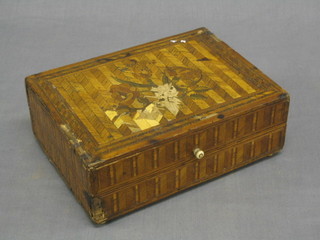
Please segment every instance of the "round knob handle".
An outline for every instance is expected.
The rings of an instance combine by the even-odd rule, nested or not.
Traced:
[[[204,151],[199,148],[197,148],[193,150],[193,152],[196,158],[199,159],[203,158],[204,156]]]

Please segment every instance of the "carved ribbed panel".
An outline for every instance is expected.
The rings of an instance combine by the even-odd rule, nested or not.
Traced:
[[[172,194],[178,191],[200,183],[209,179],[217,177],[232,170],[240,167],[278,150],[283,146],[283,136],[285,129],[282,127],[269,133],[268,135],[255,138],[233,146],[231,148],[223,149],[207,156],[202,159],[192,161],[187,164],[160,174],[158,176],[124,188],[118,192],[102,197],[103,201],[106,205],[105,210],[106,214],[110,217],[114,217],[118,214],[129,211],[134,208],[141,206]],[[119,197],[115,201],[112,201],[115,193]],[[120,207],[113,207],[114,204]],[[270,138],[274,139],[270,142]],[[254,151],[251,150],[253,146]]]
[[[285,116],[282,112],[286,106],[282,103],[278,103],[259,109],[253,113],[244,114],[243,116],[237,117],[226,122],[203,130],[179,139],[175,141],[164,144],[156,148],[144,151],[139,154],[132,157],[125,158],[108,165],[98,170],[98,190],[102,191],[113,185],[132,180],[133,179],[171,165],[194,157],[192,150],[197,146],[206,151],[213,151],[214,149],[255,133],[262,130],[273,127],[286,121]],[[261,144],[251,143],[244,151],[249,158],[260,152],[268,151],[268,145],[271,140],[267,136]],[[225,167],[227,168],[235,164],[235,157],[239,154],[236,148],[232,153],[227,152],[225,158]],[[204,172],[202,164],[199,168],[199,178]],[[250,145],[258,145],[257,150]]]

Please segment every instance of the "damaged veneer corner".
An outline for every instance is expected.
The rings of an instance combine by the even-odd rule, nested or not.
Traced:
[[[76,153],[78,154],[83,161],[89,160],[89,161],[93,158],[83,149],[82,144],[82,140],[77,138],[76,137],[71,131],[69,126],[65,124],[61,124],[60,127],[63,131],[68,137],[70,142],[74,148]]]
[[[89,211],[89,215],[92,219],[94,223],[100,224],[105,223],[107,219],[103,210],[102,204],[102,200],[99,198],[92,195],[85,191],[84,190],[84,195],[90,210]],[[76,137],[71,131],[68,125],[64,124],[61,124],[60,127],[67,136],[69,138],[69,142],[71,143],[74,148],[75,152],[79,155],[80,159],[84,162],[89,159],[90,160],[92,159],[90,155],[85,151],[81,145],[82,144],[82,140],[77,138]],[[90,172],[91,172],[92,169],[87,167],[86,164],[82,164],[83,167]]]
[[[214,33],[210,32],[207,28],[203,27],[199,29],[197,33],[199,35],[204,33],[209,34],[209,36],[213,38],[216,42],[221,42],[222,40],[217,37]]]
[[[103,209],[103,204],[101,199],[88,194],[87,192],[84,192],[84,194],[89,206],[90,206],[89,216],[90,216],[94,223],[98,224],[102,224],[106,222],[107,220],[107,218]]]

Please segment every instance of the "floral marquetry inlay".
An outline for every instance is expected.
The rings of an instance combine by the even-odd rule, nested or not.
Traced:
[[[124,124],[133,132],[147,129],[159,125],[161,121],[169,121],[176,118],[180,110],[193,113],[184,103],[189,98],[195,100],[204,100],[208,98],[204,93],[211,89],[206,86],[198,83],[202,78],[202,72],[196,69],[192,69],[183,67],[166,67],[158,69],[158,75],[153,76],[153,74],[147,67],[153,64],[156,68],[155,62],[138,62],[135,60],[129,60],[129,63],[123,68],[119,69],[125,77],[124,78],[116,77],[112,79],[119,84],[110,86],[110,90],[113,100],[113,104],[105,112],[109,119],[119,128]],[[132,79],[126,75],[133,75]]]
[[[168,43],[168,46],[110,61],[104,62],[94,67],[67,74],[60,78],[53,79],[52,82],[57,90],[92,133],[100,139],[110,138],[115,139],[157,126],[162,126],[188,115],[193,115],[223,103],[240,99],[256,92],[254,87],[240,76],[224,62],[210,52],[203,43],[193,40],[182,43]]]

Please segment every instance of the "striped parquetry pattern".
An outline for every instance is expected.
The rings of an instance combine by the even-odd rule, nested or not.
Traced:
[[[115,216],[123,214],[139,206],[145,205],[153,202],[157,199],[160,199],[205,181],[219,176],[223,174],[250,163],[275,151],[279,150],[279,147],[283,145],[283,137],[285,130],[283,126],[270,132],[266,135],[262,136],[236,144],[229,148],[218,151],[213,154],[209,155],[198,161],[192,161],[187,163],[160,173],[137,183],[129,183],[122,188],[117,188],[111,193],[107,194],[102,197],[105,206],[104,213],[107,218],[114,218]],[[269,139],[273,139],[271,142]]]
[[[159,125],[164,125],[173,120],[192,114],[198,114],[202,111],[218,105],[247,97],[260,91],[216,56],[212,54],[202,41],[191,40],[185,43],[170,44],[169,46],[138,54],[127,58],[116,60],[59,77],[50,80],[59,94],[70,107],[94,138],[99,142],[116,139]],[[160,94],[168,94],[166,99],[161,102]],[[166,89],[174,88],[172,93],[167,93]]]

